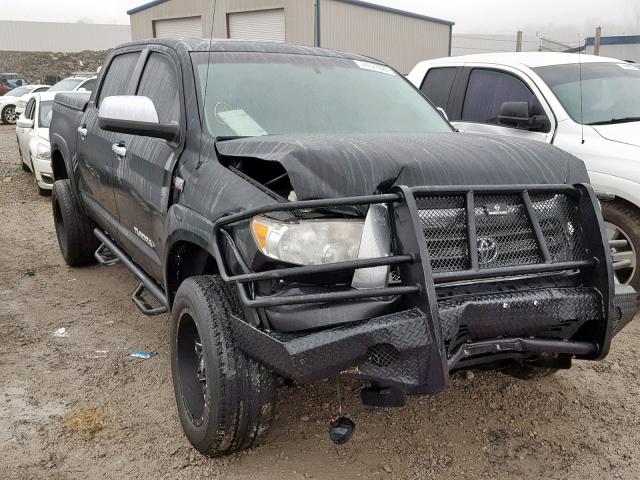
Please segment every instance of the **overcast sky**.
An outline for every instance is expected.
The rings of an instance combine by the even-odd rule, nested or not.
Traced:
[[[535,1],[493,0],[429,0],[371,0],[374,3],[450,20],[455,22],[454,33],[477,33],[514,34],[518,30],[523,30],[529,36],[543,35],[565,43],[577,41],[579,35],[592,36],[597,25],[603,26],[603,35],[624,34],[640,34],[640,0],[539,0]],[[127,10],[147,2],[144,0],[1,0],[0,19],[9,20],[108,23],[128,24]]]

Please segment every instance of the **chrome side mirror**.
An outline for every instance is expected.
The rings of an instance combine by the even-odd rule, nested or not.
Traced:
[[[98,124],[101,129],[108,131],[133,135],[160,138],[172,141],[179,135],[180,129],[178,123],[170,123],[166,124],[160,123],[155,106],[149,97],[139,96],[111,96],[103,99],[99,109]]]

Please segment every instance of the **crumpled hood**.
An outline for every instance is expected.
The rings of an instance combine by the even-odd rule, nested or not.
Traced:
[[[237,157],[280,162],[288,173],[298,199],[330,198],[373,194],[394,185],[421,186],[449,185],[560,184],[589,183],[588,174],[581,160],[557,148],[540,142],[504,137],[469,135],[456,133],[406,134],[309,135],[270,136],[231,140],[216,143],[218,152],[222,157]]]
[[[608,140],[635,146],[640,146],[640,122],[631,122],[626,123],[592,126],[592,127],[599,135]]]

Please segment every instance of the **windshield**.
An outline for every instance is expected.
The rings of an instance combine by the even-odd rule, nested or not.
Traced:
[[[54,85],[48,89],[49,92],[64,91],[73,91],[84,79],[64,79]]]
[[[49,128],[51,120],[52,114],[53,101],[49,100],[50,101],[42,101],[40,102],[38,118],[38,126],[41,128]]]
[[[205,127],[213,137],[239,137],[284,134],[379,133],[386,132],[452,132],[451,127],[418,91],[411,87],[405,79],[389,68],[381,65],[340,58],[284,54],[246,53],[217,53],[199,52],[193,54],[201,102],[205,97],[204,114]],[[206,87],[206,97],[202,94]]]
[[[640,68],[631,64],[623,62],[619,63],[583,63],[581,73],[579,64],[570,64],[540,67],[533,69],[545,82],[549,86],[572,119],[578,123],[591,124],[597,124],[616,123],[616,121],[640,121]],[[580,96],[580,80],[582,76],[582,114]]]
[[[18,97],[25,95],[31,92],[32,88],[33,87],[19,87],[8,91],[5,95],[5,96]]]

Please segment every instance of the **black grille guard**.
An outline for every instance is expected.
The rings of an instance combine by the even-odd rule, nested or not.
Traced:
[[[431,369],[435,373],[448,371],[447,358],[439,320],[436,286],[441,283],[566,271],[578,271],[580,284],[596,289],[603,301],[602,321],[596,322],[580,340],[591,344],[591,348],[582,348],[575,352],[580,358],[599,359],[607,355],[613,333],[614,291],[612,262],[599,205],[596,195],[589,184],[563,185],[545,185],[452,186],[418,187],[397,186],[391,193],[367,196],[277,203],[236,213],[220,218],[214,225],[213,238],[214,250],[222,279],[237,284],[240,298],[245,307],[256,309],[287,305],[318,303],[332,303],[348,300],[402,295],[404,301],[423,312],[427,319],[429,332],[438,348],[433,350],[430,365],[441,364],[441,368]],[[256,272],[251,270],[242,257],[227,228],[262,214],[352,206],[365,206],[384,203],[389,209],[394,240],[394,254],[386,257],[366,259],[324,265],[288,267]],[[487,268],[479,265],[474,199],[476,195],[506,194],[519,196],[528,218],[539,249],[540,262],[528,264]],[[416,198],[454,196],[464,197],[468,221],[467,244],[469,255],[469,267],[455,271],[433,271],[430,256],[420,220]],[[382,288],[341,290],[336,292],[299,295],[254,295],[256,282],[382,266],[398,266],[402,284]],[[534,213],[531,195],[562,194],[575,200],[585,254],[583,258],[565,261],[554,261],[539,223]],[[228,266],[230,257],[243,272],[238,274],[231,273]],[[443,373],[442,384],[446,382],[446,373]],[[571,342],[566,342],[569,351]]]

